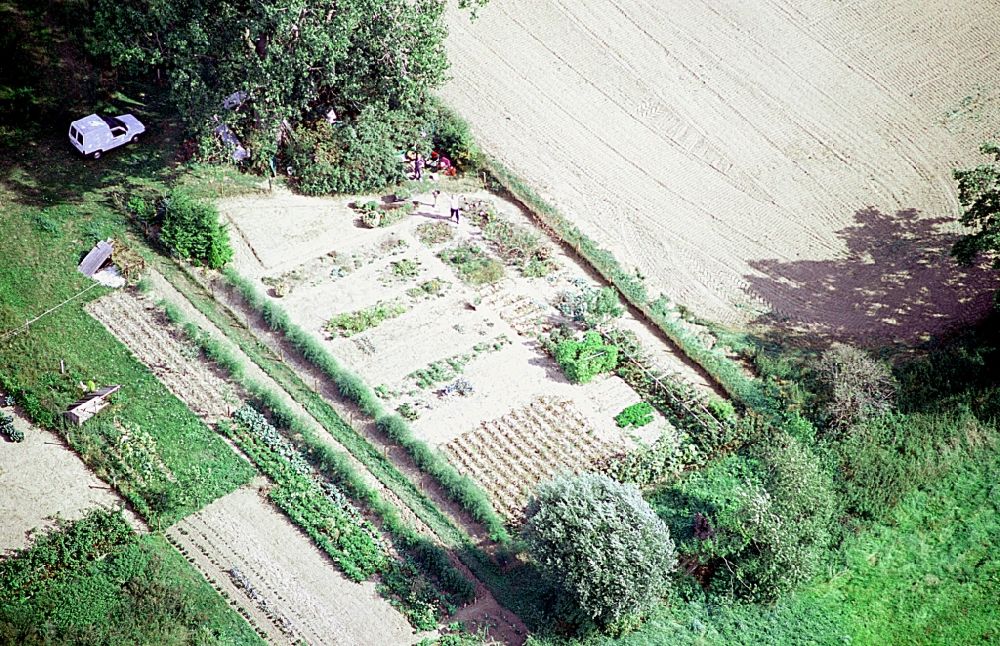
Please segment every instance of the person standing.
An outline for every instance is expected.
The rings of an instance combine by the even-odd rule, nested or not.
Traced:
[[[452,194],[450,200],[450,208],[451,218],[454,218],[455,222],[460,223],[461,202],[461,196],[457,194]]]

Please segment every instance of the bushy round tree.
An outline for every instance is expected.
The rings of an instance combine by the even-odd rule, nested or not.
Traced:
[[[529,505],[523,535],[531,555],[540,568],[573,604],[579,616],[561,618],[604,627],[618,623],[637,615],[661,598],[669,589],[669,576],[677,564],[675,546],[667,528],[635,487],[619,483],[603,475],[586,474],[578,476],[561,477],[540,485]]]

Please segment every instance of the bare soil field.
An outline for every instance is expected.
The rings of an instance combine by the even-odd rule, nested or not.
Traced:
[[[355,583],[345,578],[323,554],[254,488],[243,488],[215,501],[205,508],[171,527],[166,533],[168,538],[241,612],[273,644],[341,644],[345,646],[361,645],[408,644],[418,641],[405,618],[377,593],[373,583]]]
[[[161,310],[151,301],[128,291],[118,290],[87,305],[88,312],[98,320],[134,354],[139,361],[146,365],[167,388],[197,414],[209,422],[227,417],[241,405],[241,397],[232,386],[225,381],[201,358],[198,348],[177,335]]]
[[[57,516],[69,520],[80,519],[89,509],[99,506],[107,508],[123,507],[124,503],[112,489],[87,468],[77,455],[53,432],[35,427],[11,408],[0,409],[13,416],[15,427],[23,431],[26,438],[18,444],[0,440],[0,549],[0,555],[6,550],[21,549],[29,544],[27,531],[51,526],[50,519]],[[143,525],[132,513],[125,513],[132,525],[140,529]]]
[[[453,12],[449,42],[452,81],[442,90],[445,100],[467,119],[484,148],[528,182],[591,237],[646,276],[650,288],[710,319],[727,325],[770,324],[871,341],[910,341],[977,318],[988,308],[997,277],[979,268],[959,269],[946,253],[959,230],[954,220],[960,211],[950,169],[978,162],[978,143],[996,135],[1000,116],[1000,9],[995,2],[770,0],[745,5],[708,1],[616,0],[598,3],[581,0],[494,0],[471,23],[465,13]]]
[[[336,357],[370,384],[391,408],[411,416],[413,432],[429,443],[443,448],[462,436],[481,432],[485,423],[514,416],[542,401],[557,401],[568,411],[567,432],[590,436],[606,455],[655,439],[664,422],[660,417],[641,434],[625,434],[614,424],[614,415],[641,398],[617,376],[603,376],[586,385],[571,385],[540,346],[535,334],[552,326],[559,313],[551,303],[561,291],[574,289],[574,280],[593,284],[583,267],[557,249],[552,249],[556,270],[542,278],[526,278],[510,266],[501,282],[480,286],[465,284],[457,272],[436,256],[439,251],[469,241],[488,249],[479,228],[466,218],[459,225],[445,223],[446,201],[433,208],[430,196],[417,196],[421,203],[414,215],[383,229],[365,229],[355,225],[355,213],[346,207],[347,199],[334,199],[294,197],[296,208],[287,208],[293,197],[280,193],[273,198],[253,197],[222,201],[219,206],[235,231],[236,271],[259,282],[262,288],[279,285],[283,295],[278,301],[294,321],[323,341]],[[380,302],[401,304],[402,313],[363,331],[347,336],[324,329],[331,317],[372,307]],[[665,348],[660,340],[633,318],[626,322],[647,346],[660,348],[662,364],[689,382],[708,390],[704,377]],[[315,230],[315,237],[298,240],[294,249],[285,249],[298,263],[268,264],[271,244],[285,248],[284,230]],[[430,222],[450,227],[452,240],[435,244],[420,241],[417,229]],[[504,217],[525,226],[530,222],[515,206],[487,194],[470,192],[467,197],[491,199]],[[518,481],[516,499],[494,497],[502,511],[514,518],[517,504],[524,502],[523,487],[534,482]],[[567,471],[583,469],[595,457],[575,458],[557,464]],[[419,288],[432,280],[439,288],[432,294]],[[461,469],[457,452],[448,451],[449,458]],[[489,489],[483,473],[472,473]],[[399,263],[405,263],[409,271],[399,272]]]

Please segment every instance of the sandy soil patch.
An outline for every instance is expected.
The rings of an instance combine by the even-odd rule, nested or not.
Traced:
[[[146,365],[167,388],[197,414],[209,422],[229,416],[241,404],[239,394],[211,366],[201,359],[199,349],[191,343],[179,337],[158,307],[147,299],[124,290],[118,290],[87,305],[88,312],[98,320],[136,356],[139,361]]]
[[[625,0],[597,3],[580,0],[497,0],[481,10],[475,22],[454,11],[448,46],[453,80],[443,90],[444,98],[470,122],[482,145],[536,188],[598,242],[648,277],[649,286],[703,316],[726,324],[773,323],[870,340],[902,339],[939,332],[982,315],[998,282],[995,275],[957,268],[945,253],[958,230],[952,218],[959,212],[951,168],[976,162],[977,144],[996,134],[1000,104],[1000,51],[995,42],[1000,16],[994,3],[929,1],[828,3],[779,0],[743,5],[716,2]]]
[[[51,526],[50,518],[57,516],[70,520],[81,518],[87,510],[98,506],[108,508],[124,507],[124,503],[114,491],[87,468],[77,455],[53,432],[32,426],[12,409],[6,407],[2,412],[14,415],[14,425],[25,433],[25,440],[19,444],[0,440],[0,524],[0,551],[24,548],[29,544],[27,531]],[[140,529],[145,527],[131,512],[126,512],[126,516],[132,526]]]
[[[418,641],[404,617],[376,593],[374,583],[355,583],[346,579],[316,547],[253,489],[243,488],[215,501],[204,509],[174,525],[166,533],[172,543],[262,631],[271,643],[294,644],[301,640],[309,644],[373,645],[410,644]]]

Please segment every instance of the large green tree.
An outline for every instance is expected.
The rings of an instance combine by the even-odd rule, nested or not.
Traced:
[[[239,90],[249,94],[258,128],[274,132],[283,118],[295,119],[318,107],[331,107],[349,116],[360,113],[366,106],[379,105],[395,109],[420,104],[429,89],[443,81],[446,70],[444,0],[149,0],[93,0],[89,46],[95,54],[107,56],[115,67],[125,71],[144,74],[153,71],[168,82],[176,108],[193,125],[217,111],[224,98]]]
[[[965,210],[961,218],[962,224],[973,229],[973,232],[965,236],[955,243],[952,253],[961,262],[965,264],[972,263],[981,253],[993,256],[993,267],[1000,269],[1000,145],[985,142],[980,149],[982,153],[994,157],[992,162],[979,165],[974,168],[954,171],[954,176],[958,183],[960,201]]]
[[[580,476],[562,477],[540,485],[528,508],[528,516],[523,535],[533,559],[556,585],[569,604],[570,615],[560,619],[601,626],[612,625],[638,615],[662,597],[669,590],[669,574],[676,568],[676,553],[669,531],[634,486],[621,484],[603,475],[585,474]]]

